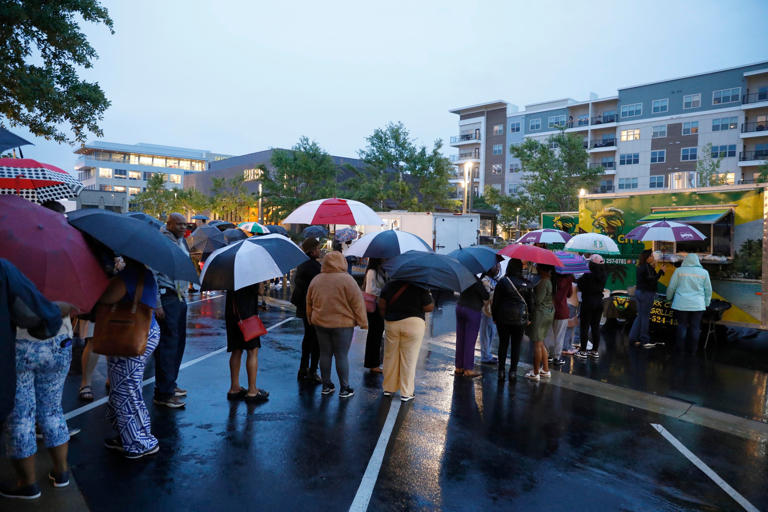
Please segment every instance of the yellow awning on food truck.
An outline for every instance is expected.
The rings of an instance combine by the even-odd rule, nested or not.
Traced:
[[[701,210],[667,210],[654,212],[638,220],[637,223],[643,223],[666,220],[685,223],[708,224],[714,224],[728,214],[732,210],[728,209],[703,209]]]

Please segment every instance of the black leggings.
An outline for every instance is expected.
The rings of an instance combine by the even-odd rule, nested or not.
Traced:
[[[368,323],[369,326],[366,341],[366,345],[364,363],[364,368],[377,368],[382,364],[381,357],[382,337],[384,330],[384,320],[377,307],[373,313],[367,313]]]
[[[525,328],[525,326],[497,324],[497,329],[499,337],[498,364],[498,371],[501,376],[505,371],[507,351],[510,348],[510,374],[515,374],[519,360],[521,343]]]
[[[304,326],[304,336],[302,342],[302,347],[300,366],[301,371],[309,369],[310,373],[315,373],[317,371],[319,360],[319,346],[315,327],[309,324],[306,318],[301,318]]]
[[[587,351],[587,342],[589,338],[589,332],[591,328],[591,339],[594,351],[598,351],[600,340],[600,321],[602,316],[603,308],[602,303],[592,304],[587,304],[583,303],[580,312],[580,351]]]

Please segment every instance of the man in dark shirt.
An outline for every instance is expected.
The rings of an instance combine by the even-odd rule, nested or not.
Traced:
[[[321,272],[321,264],[318,260],[320,253],[320,243],[315,237],[309,237],[302,244],[302,249],[310,259],[297,267],[294,283],[294,289],[290,302],[296,306],[296,316],[302,319],[304,327],[304,336],[302,342],[302,350],[300,364],[297,379],[310,381],[317,384],[322,382],[317,372],[319,360],[319,345],[314,327],[308,323],[306,316],[306,300],[307,290],[312,279]]]

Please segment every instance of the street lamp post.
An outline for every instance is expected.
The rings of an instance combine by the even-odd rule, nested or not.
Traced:
[[[517,235],[516,239],[519,239],[521,235],[521,232],[519,224],[519,217],[520,207],[517,207],[516,210],[517,215],[516,216],[516,221]]]
[[[467,162],[464,166],[464,189],[463,206],[462,213],[465,214],[467,213],[468,200],[469,176],[470,169],[471,163]]]

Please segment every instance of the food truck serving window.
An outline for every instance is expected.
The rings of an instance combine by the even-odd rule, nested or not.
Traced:
[[[723,209],[675,210],[662,210],[656,211],[638,220],[639,223],[653,222],[663,220],[685,223],[701,231],[707,238],[702,241],[684,241],[673,243],[664,243],[664,247],[655,247],[664,251],[689,252],[728,258],[733,257],[733,230],[734,218],[732,209]]]

